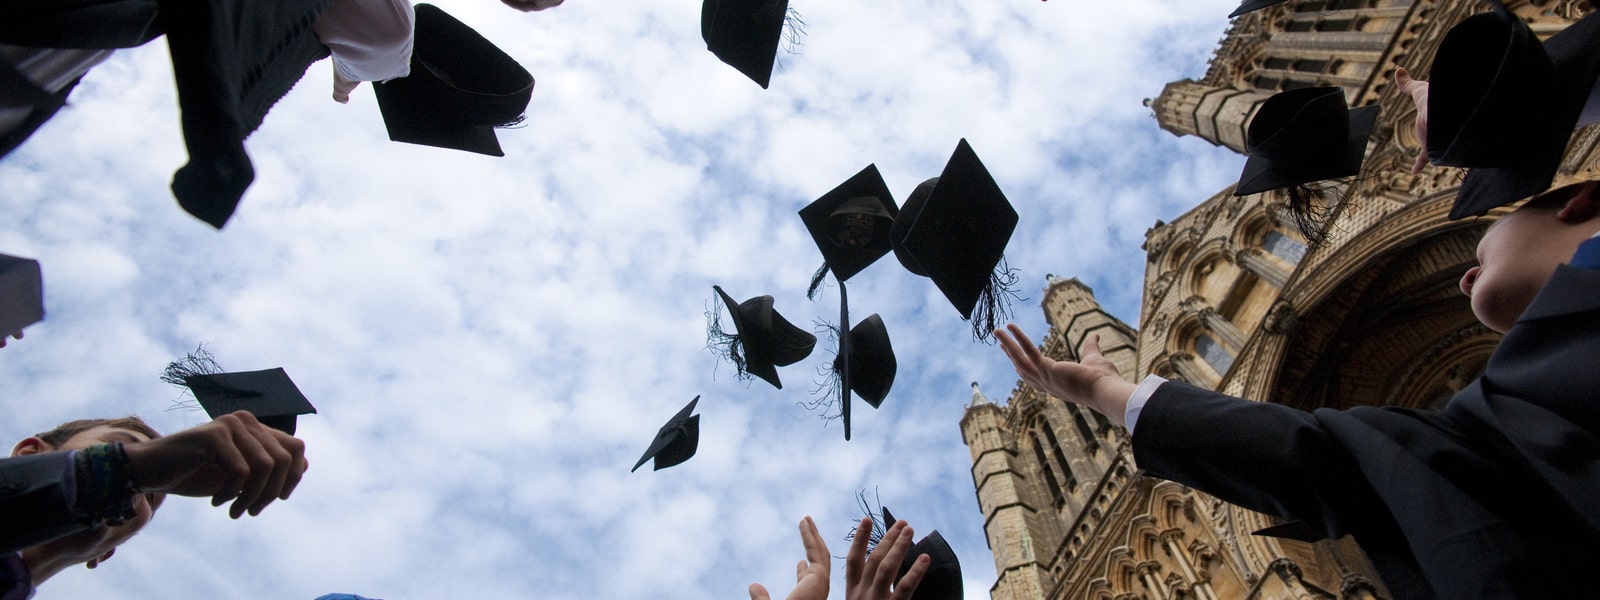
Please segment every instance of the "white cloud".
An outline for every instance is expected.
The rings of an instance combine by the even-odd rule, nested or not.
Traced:
[[[850,281],[852,319],[882,313],[896,348],[900,372],[882,409],[855,402],[853,441],[805,407],[829,347],[780,372],[786,388],[743,382],[702,345],[713,283],[740,299],[767,293],[796,325],[838,319],[836,285],[807,302],[803,289],[821,259],[794,212],[869,163],[877,164],[900,202],[919,181],[936,175],[960,138],[969,139],[1022,216],[1006,255],[1023,277],[1016,319],[1031,331],[1044,330],[1038,304],[1045,273],[1082,277],[1115,315],[1136,322],[1144,231],[1159,218],[1173,218],[1236,175],[1237,156],[1159,131],[1141,102],[1171,79],[1200,76],[1233,1],[832,3],[796,0],[810,33],[763,90],[704,50],[697,3],[573,1],[544,13],[518,14],[492,2],[439,2],[515,55],[538,79],[525,127],[498,133],[509,156],[499,159],[389,142],[368,87],[345,106],[329,101],[327,66],[317,64],[248,142],[259,175],[228,227],[219,233],[179,211],[166,186],[185,159],[164,43],[122,53],[90,74],[63,113],[0,166],[0,251],[39,258],[45,267],[50,317],[0,354],[0,399],[11,413],[0,433],[12,440],[76,416],[140,412],[168,432],[200,422],[202,413],[165,410],[179,392],[155,379],[163,365],[204,341],[230,369],[285,367],[321,411],[300,421],[313,466],[300,492],[257,517],[234,522],[203,502],[176,500],[104,570],[70,570],[43,586],[40,599],[100,596],[309,598],[336,590],[389,598],[738,598],[757,580],[781,597],[791,588],[801,516],[813,515],[836,556],[859,514],[854,493],[871,489],[920,531],[941,530],[962,557],[968,598],[985,598],[994,574],[957,425],[974,379],[999,400],[1016,379],[997,349],[971,342],[969,327],[927,279],[908,275],[891,255]],[[696,394],[703,423],[698,456],[669,470],[627,472],[662,422]],[[843,560],[834,561],[835,597],[842,596]]]

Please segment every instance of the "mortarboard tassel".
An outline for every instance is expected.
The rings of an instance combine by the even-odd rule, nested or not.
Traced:
[[[807,298],[814,301],[818,292],[821,288],[821,286],[830,270],[829,266],[825,261],[813,275],[807,291]]]
[[[1003,256],[996,268],[991,274],[990,281],[981,291],[971,319],[974,338],[979,341],[992,342],[992,332],[999,326],[1012,320],[1012,314],[1010,305],[1012,300],[1025,300],[1018,294],[1016,287],[1020,281],[1018,270],[1009,267]]]
[[[722,301],[718,298],[714,298],[712,310],[706,312],[707,324],[707,336],[706,349],[726,358],[733,363],[736,369],[736,378],[743,381],[748,381],[753,377],[747,370],[744,356],[742,339],[737,335],[726,333],[721,324],[721,313]],[[737,310],[737,307],[727,307],[731,310]]]
[[[1297,229],[1306,240],[1308,249],[1316,248],[1325,242],[1329,235],[1328,229],[1333,215],[1333,209],[1343,198],[1349,186],[1348,182],[1340,181],[1320,181],[1299,184],[1282,188],[1287,204],[1287,210]]]

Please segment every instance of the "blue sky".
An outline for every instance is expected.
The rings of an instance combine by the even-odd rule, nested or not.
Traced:
[[[49,317],[0,354],[0,399],[10,412],[0,434],[12,441],[71,418],[139,413],[167,432],[201,423],[204,413],[168,409],[180,393],[157,379],[162,367],[202,342],[231,370],[284,367],[322,413],[300,421],[312,468],[294,498],[237,523],[202,501],[170,501],[147,529],[98,570],[71,569],[46,583],[38,597],[305,598],[340,590],[378,598],[744,598],[751,581],[786,595],[801,551],[795,523],[812,514],[837,557],[858,513],[854,494],[868,489],[921,532],[939,529],[961,556],[969,598],[986,598],[994,576],[958,426],[973,380],[1000,401],[1016,380],[998,349],[971,341],[968,326],[931,283],[887,257],[850,280],[852,315],[882,314],[899,359],[899,376],[879,411],[856,402],[853,441],[805,407],[829,349],[783,370],[784,390],[742,381],[703,346],[714,283],[739,299],[768,293],[795,324],[837,319],[837,287],[808,302],[804,290],[821,258],[795,212],[868,164],[877,164],[898,201],[941,168],[961,138],[970,141],[1022,218],[1006,255],[1024,279],[1016,318],[1031,331],[1044,331],[1038,304],[1046,274],[1080,277],[1115,315],[1137,324],[1144,232],[1158,219],[1172,219],[1236,178],[1243,157],[1161,131],[1142,102],[1171,80],[1202,75],[1234,0],[857,3],[793,0],[809,32],[763,90],[704,50],[697,2],[577,1],[529,15],[486,0],[437,2],[515,56],[537,79],[525,127],[500,132],[505,159],[388,142],[368,86],[344,106],[330,100],[331,67],[318,63],[248,142],[258,179],[221,233],[181,212],[166,187],[185,159],[165,46],[159,42],[119,54],[87,76],[67,109],[0,165],[0,251],[42,261]],[[697,394],[702,431],[698,455],[669,470],[628,472],[661,423]],[[842,559],[834,562],[835,597],[842,597]]]

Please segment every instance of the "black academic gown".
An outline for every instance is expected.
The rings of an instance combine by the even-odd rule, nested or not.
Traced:
[[[1149,474],[1185,484],[1242,507],[1298,520],[1331,537],[1353,534],[1397,598],[1566,598],[1600,566],[1600,272],[1561,265],[1492,355],[1483,375],[1457,394],[1442,412],[1370,407],[1306,412],[1276,404],[1252,402],[1174,382],[1162,384],[1144,407],[1135,427],[1133,447],[1137,464]]]
[[[258,127],[271,107],[292,88],[312,63],[330,54],[310,28],[329,0],[0,0],[0,43],[43,48],[123,48],[141,45],[163,34],[167,36],[181,111],[182,126],[191,160],[174,174],[173,191],[182,208],[219,229],[228,220],[255,174],[242,141]],[[0,158],[15,148],[54,114],[73,87],[69,85],[48,104],[42,102],[30,121],[0,140]],[[0,89],[0,104],[16,105],[15,98],[8,102]]]
[[[0,459],[0,554],[7,554],[54,539],[92,528],[74,517],[71,505],[73,482],[73,465],[68,452],[52,452],[41,454]]]

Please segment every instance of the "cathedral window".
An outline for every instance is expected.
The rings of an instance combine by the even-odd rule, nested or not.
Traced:
[[[1034,448],[1039,467],[1045,478],[1046,482],[1055,504],[1059,505],[1063,502],[1064,497],[1061,487],[1045,455],[1043,448],[1043,443],[1035,438]]]
[[[1291,264],[1297,264],[1305,256],[1306,246],[1302,243],[1279,232],[1268,230],[1261,241],[1263,249],[1275,256]]]
[[[1219,375],[1225,375],[1231,367],[1234,359],[1232,352],[1214,340],[1210,335],[1201,333],[1195,340],[1195,352]]]
[[[1052,455],[1056,460],[1056,465],[1062,472],[1067,483],[1068,492],[1077,492],[1078,483],[1056,435],[1047,422],[1041,421],[1041,427],[1049,443]]]

